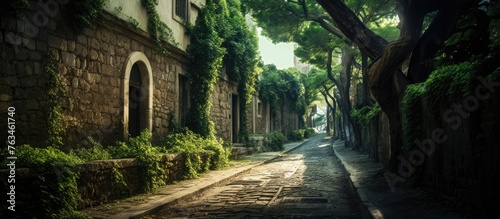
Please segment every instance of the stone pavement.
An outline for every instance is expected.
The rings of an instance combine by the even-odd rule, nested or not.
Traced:
[[[285,150],[281,152],[266,152],[243,157],[243,159],[235,162],[231,167],[221,170],[213,171],[203,174],[200,178],[196,179],[181,181],[175,184],[164,186],[154,193],[150,194],[144,194],[123,200],[116,201],[116,202],[93,207],[81,210],[85,213],[94,218],[124,218],[137,217],[154,211],[163,206],[171,205],[200,195],[206,191],[216,186],[226,184],[236,177],[249,171],[253,168],[271,161],[307,142],[309,139],[301,141],[285,144]]]
[[[343,141],[334,141],[332,145],[336,155],[341,161],[350,176],[351,181],[363,203],[371,214],[373,218],[380,219],[404,218],[408,219],[419,218],[443,218],[447,219],[462,218],[467,218],[456,209],[449,207],[441,200],[427,193],[421,189],[412,188],[407,185],[401,183],[396,185],[393,192],[384,177],[384,173],[382,164],[371,161],[368,155],[358,153],[350,148],[346,148]]]
[[[300,147],[265,164],[256,167],[234,179],[230,183],[212,188],[201,196],[192,198],[176,204],[162,207],[159,211],[143,216],[142,219],[179,218],[321,218],[362,218],[362,204],[351,189],[349,178],[338,160],[335,156],[329,142],[329,138],[324,134],[315,137]]]

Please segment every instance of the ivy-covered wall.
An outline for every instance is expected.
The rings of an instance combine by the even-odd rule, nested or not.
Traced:
[[[144,54],[151,67],[151,78],[142,78],[146,81],[152,81],[152,115],[148,119],[151,124],[154,142],[160,142],[167,133],[169,114],[179,116],[179,87],[178,76],[187,74],[187,67],[192,61],[187,53],[166,43],[163,47],[168,49],[168,54],[160,51],[156,40],[152,39],[150,34],[136,28],[127,20],[123,20],[105,12],[98,17],[98,21],[92,22],[89,27],[74,31],[71,25],[64,19],[66,11],[62,10],[49,17],[46,24],[36,25],[30,20],[14,16],[2,17],[0,40],[0,74],[2,78],[0,85],[0,110],[6,112],[8,107],[14,106],[16,110],[16,145],[29,144],[36,147],[48,146],[49,114],[49,93],[51,74],[46,68],[52,59],[53,72],[58,81],[58,86],[64,91],[57,95],[57,105],[61,109],[59,125],[61,129],[59,133],[65,149],[80,147],[82,142],[89,137],[107,146],[118,140],[124,140],[124,103],[129,100],[124,95],[126,66],[131,54],[137,52]],[[230,140],[230,110],[227,99],[229,93],[238,93],[236,84],[217,76],[216,88],[211,104],[215,106],[212,112],[218,136]],[[19,13],[29,18],[44,8],[36,6],[20,9]],[[6,125],[2,125],[0,137],[6,135]]]
[[[410,86],[407,90],[403,102],[403,122],[405,137],[405,157],[408,161],[405,165],[411,168],[401,175],[409,174],[410,178],[416,185],[428,188],[436,194],[443,197],[453,205],[477,216],[482,215],[489,215],[496,211],[495,200],[499,200],[498,195],[500,191],[497,180],[500,176],[500,152],[498,138],[500,127],[500,121],[497,114],[500,110],[500,94],[499,90],[500,78],[500,71],[493,63],[498,62],[497,56],[490,56],[473,62],[466,62],[444,66],[433,72],[426,82]]]

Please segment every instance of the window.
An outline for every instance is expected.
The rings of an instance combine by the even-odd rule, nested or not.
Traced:
[[[175,9],[175,17],[183,21],[187,21],[188,19],[188,4],[189,0],[175,0],[174,11]]]

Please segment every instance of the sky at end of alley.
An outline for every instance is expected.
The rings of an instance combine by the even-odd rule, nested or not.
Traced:
[[[275,64],[278,69],[285,69],[290,67],[294,67],[294,63],[293,61],[294,57],[293,48],[293,43],[284,43],[274,44],[266,37],[261,35],[259,29],[259,51],[262,58],[264,64]]]

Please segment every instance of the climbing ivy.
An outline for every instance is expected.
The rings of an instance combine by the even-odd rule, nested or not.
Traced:
[[[84,28],[89,27],[104,11],[104,7],[106,0],[96,0],[74,1],[73,0],[68,2],[68,4],[64,7],[67,7],[67,14],[69,22],[74,30],[78,33],[82,32]]]
[[[372,106],[364,106],[358,109],[355,109],[351,110],[350,114],[352,119],[356,122],[361,125],[365,125],[369,123],[371,121],[377,116],[381,113],[381,109],[378,103]]]
[[[47,146],[61,147],[63,145],[63,141],[61,135],[64,130],[62,124],[62,116],[63,118],[62,109],[60,103],[61,97],[66,94],[62,87],[58,72],[55,65],[55,61],[52,54],[49,54],[47,63],[45,67],[45,71],[48,77],[48,85],[47,90],[48,96],[48,100],[47,137]]]
[[[136,158],[139,160],[139,164],[143,167],[143,174],[141,178],[144,183],[143,192],[152,192],[157,188],[165,184],[166,176],[160,166],[159,162],[160,150],[158,147],[154,147],[151,142],[151,138],[152,134],[149,130],[145,129],[139,136],[129,139],[128,143],[126,142],[118,142],[117,145],[109,147],[108,150],[113,158]]]
[[[262,78],[258,82],[259,97],[262,101],[269,102],[271,107],[271,112],[274,116],[280,110],[285,103],[285,99],[291,102],[294,110],[298,112],[306,112],[302,109],[306,105],[301,103],[301,97],[303,94],[304,90],[298,79],[291,70],[277,70],[275,65],[265,65],[262,74]]]
[[[247,26],[243,15],[240,10],[240,4],[239,0],[215,0],[213,1],[208,1],[206,6],[202,9],[195,25],[189,29],[192,39],[187,51],[193,56],[195,64],[192,65],[188,72],[190,82],[194,85],[191,90],[193,107],[191,111],[192,122],[189,126],[193,131],[205,137],[212,136],[215,132],[213,128],[213,123],[210,119],[210,95],[212,91],[223,64],[229,79],[238,83],[238,92],[240,96],[239,106],[240,110],[240,128],[239,133],[240,141],[244,142],[248,141],[247,118],[247,107],[251,100],[251,96],[254,92],[256,78],[257,50],[257,40],[255,32],[250,30]]]
[[[226,72],[230,80],[237,81],[238,83],[238,92],[240,96],[240,127],[239,134],[240,142],[248,142],[247,117],[248,108],[247,107],[251,101],[252,95],[255,91],[255,87],[256,77],[258,72],[256,66],[258,61],[257,56],[258,42],[255,31],[251,30],[247,27],[244,15],[240,11],[241,6],[239,0],[227,0],[229,13],[224,19],[228,20],[230,31],[226,31],[229,33],[222,45],[227,51],[227,55],[223,57],[226,68]]]
[[[403,97],[401,109],[402,117],[404,141],[404,150],[410,150],[415,144],[415,140],[422,136],[423,126],[422,120],[424,117],[423,112],[424,106],[427,113],[425,116],[431,121],[440,121],[442,114],[440,106],[447,103],[450,104],[458,98],[462,99],[469,95],[472,87],[474,76],[474,65],[470,62],[465,62],[453,65],[444,66],[434,71],[425,82],[408,86]]]
[[[230,147],[220,139],[210,138],[204,138],[186,129],[185,131],[168,135],[166,138],[164,143],[161,147],[172,153],[180,153],[185,159],[184,168],[185,170],[184,177],[188,179],[200,177],[198,175],[210,169],[215,170],[227,166],[229,162],[229,156],[231,151]],[[209,158],[210,161],[203,163],[201,155],[205,153]]]
[[[211,95],[218,76],[219,70],[222,66],[222,61],[226,50],[221,47],[223,40],[216,31],[215,27],[217,20],[217,16],[216,11],[219,6],[215,4],[207,4],[202,8],[194,26],[190,31],[191,37],[191,43],[186,50],[193,58],[193,63],[189,66],[188,73],[188,77],[191,84],[191,97],[192,107],[190,113],[190,121],[187,126],[196,133],[204,137],[214,138],[215,134],[214,124],[210,116],[211,102]]]
[[[90,218],[77,210],[77,201],[79,197],[77,186],[77,180],[79,176],[74,167],[77,164],[82,162],[79,158],[66,154],[58,149],[53,147],[41,148],[34,148],[28,145],[21,145],[16,150],[16,168],[25,167],[31,170],[33,175],[32,186],[37,190],[30,190],[30,194],[22,194],[25,190],[16,191],[16,195],[21,196],[29,196],[34,205],[28,204],[17,214],[21,218],[26,218],[35,216],[41,218]]]
[[[149,32],[157,43],[160,48],[160,52],[167,53],[167,50],[164,43],[169,43],[175,46],[178,46],[178,44],[173,37],[172,30],[164,22],[160,20],[160,18],[156,9],[156,5],[155,0],[141,0],[142,6],[146,9],[148,16],[148,30]]]

